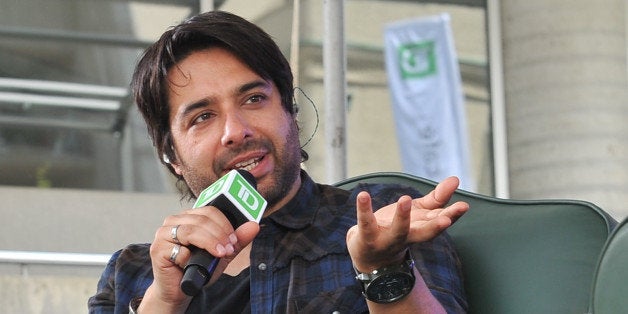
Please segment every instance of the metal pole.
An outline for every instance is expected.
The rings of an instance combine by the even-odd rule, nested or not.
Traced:
[[[489,60],[492,124],[493,146],[495,196],[501,198],[510,198],[509,183],[507,141],[507,132],[505,112],[505,105],[503,68],[501,38],[500,7],[499,0],[487,0],[487,7],[488,40]]]
[[[43,40],[54,41],[57,43],[67,42],[75,44],[80,43],[86,43],[110,46],[121,46],[124,48],[138,48],[143,49],[151,44],[151,42],[139,40],[131,38],[126,38],[116,35],[99,34],[86,32],[62,31],[40,28],[16,27],[0,26],[0,37],[8,37],[31,41],[38,40]]]
[[[134,138],[134,134],[132,128],[131,123],[125,123],[123,132],[119,133],[118,139],[119,143],[120,172],[121,184],[122,190],[126,192],[133,192],[135,189],[135,172],[133,158]]]
[[[0,263],[33,264],[41,264],[50,265],[55,264],[73,266],[103,266],[107,264],[111,256],[110,254],[98,254],[76,253],[48,252],[18,251],[4,250],[0,250]]]
[[[211,11],[215,10],[214,9],[214,0],[199,0],[199,9],[200,13]]]
[[[346,60],[344,30],[344,0],[323,0],[324,25],[323,56],[324,73],[325,107],[326,171],[328,183],[336,182],[347,177],[346,154],[346,82],[345,78],[346,70]]]
[[[7,92],[0,91],[0,101],[6,103],[23,104],[45,106],[86,109],[90,110],[113,111],[119,110],[121,106],[119,101],[115,100],[110,100],[87,98],[60,96],[49,96],[23,93]],[[0,107],[2,107],[3,103],[0,103]]]
[[[300,39],[300,0],[293,0],[293,6],[292,29],[290,51],[290,65],[293,73],[294,79],[293,83],[295,87],[299,87],[299,70],[300,72],[299,63]]]
[[[42,92],[62,93],[71,94],[91,95],[96,96],[121,98],[129,96],[129,91],[125,88],[97,85],[74,83],[61,82],[38,80],[22,79],[8,78],[0,77],[0,89],[24,89]]]

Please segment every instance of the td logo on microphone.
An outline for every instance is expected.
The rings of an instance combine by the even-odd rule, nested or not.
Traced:
[[[241,174],[236,170],[232,170],[227,174],[219,179],[203,191],[200,194],[194,205],[194,208],[205,206],[209,204],[218,208],[223,211],[230,209],[227,207],[235,206],[240,213],[245,216],[247,220],[254,221],[259,223],[267,206],[267,202],[249,181]],[[230,206],[224,203],[226,202],[234,204]]]

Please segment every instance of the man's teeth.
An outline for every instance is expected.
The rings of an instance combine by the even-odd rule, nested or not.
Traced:
[[[252,159],[247,161],[238,163],[235,166],[236,169],[240,169],[248,171],[252,170],[256,166],[258,165],[259,161],[259,159]]]

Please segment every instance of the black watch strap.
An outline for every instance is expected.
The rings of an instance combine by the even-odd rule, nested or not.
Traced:
[[[389,303],[394,302],[402,298],[411,292],[415,282],[414,267],[414,261],[408,249],[404,261],[400,264],[389,265],[375,270],[370,273],[363,273],[359,271],[354,267],[356,274],[356,279],[361,283],[363,294],[368,300],[378,303]]]

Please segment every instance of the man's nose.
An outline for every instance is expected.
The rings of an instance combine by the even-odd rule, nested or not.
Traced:
[[[227,114],[225,118],[224,127],[224,131],[223,135],[221,139],[221,144],[224,146],[232,146],[241,144],[246,138],[252,136],[252,130],[249,123],[246,118],[241,115],[233,113],[235,114]]]

